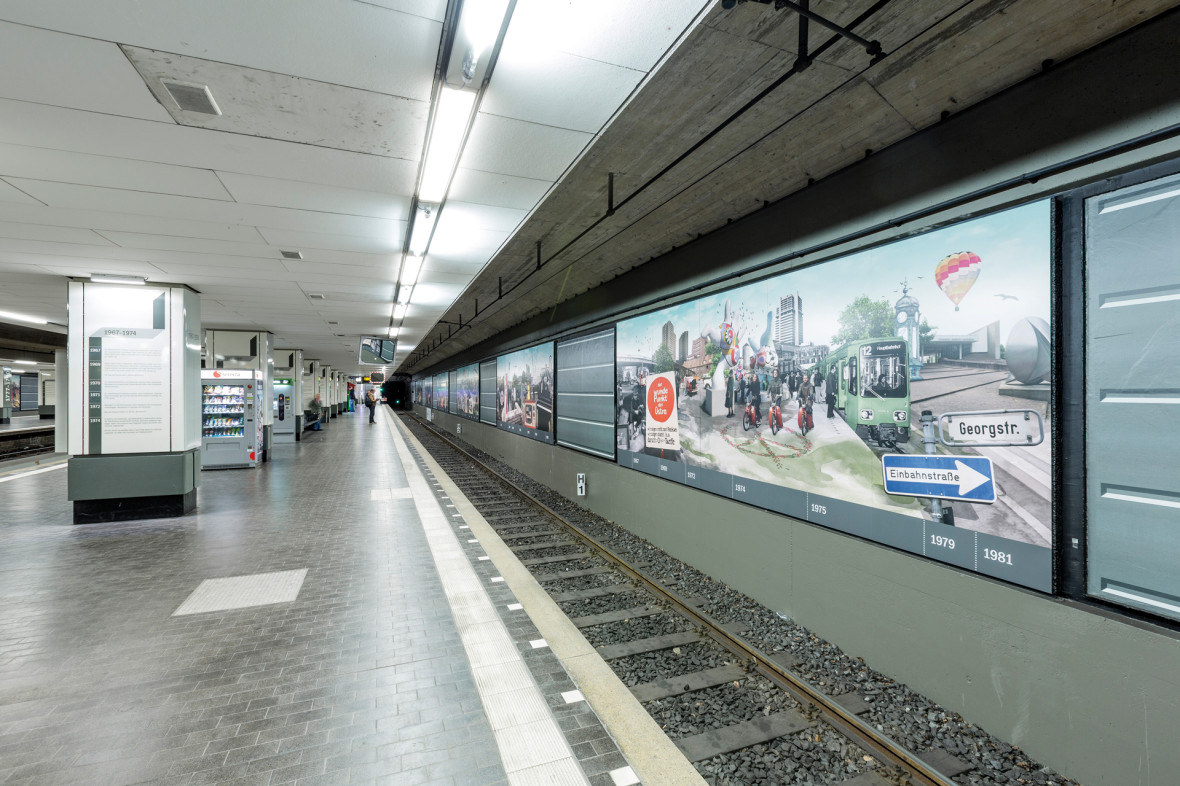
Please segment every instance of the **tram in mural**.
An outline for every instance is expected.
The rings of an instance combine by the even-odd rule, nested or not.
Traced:
[[[862,439],[884,447],[895,448],[910,441],[910,409],[908,355],[908,343],[902,338],[855,341],[848,343],[819,362],[819,373],[825,373],[830,396],[834,391],[834,409]]]

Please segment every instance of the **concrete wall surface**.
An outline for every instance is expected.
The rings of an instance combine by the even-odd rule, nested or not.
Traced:
[[[576,451],[535,441],[434,409],[435,426],[484,451],[707,574],[791,618],[876,670],[908,685],[989,732],[1022,748],[1037,760],[1088,785],[1180,784],[1180,638],[1172,631],[1130,621],[913,556],[823,528],[656,478]],[[588,496],[576,498],[575,475],[587,473]]]

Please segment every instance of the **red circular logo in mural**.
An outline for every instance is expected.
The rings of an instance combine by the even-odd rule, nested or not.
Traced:
[[[647,398],[647,409],[654,421],[663,423],[669,420],[675,412],[675,392],[671,383],[666,377],[656,377],[648,387]]]

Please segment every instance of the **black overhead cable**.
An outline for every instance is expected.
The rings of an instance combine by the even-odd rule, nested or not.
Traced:
[[[808,67],[815,57],[824,53],[838,42],[852,28],[862,24],[889,4],[892,0],[878,0],[855,18],[842,33],[835,34],[814,50],[809,53],[806,60],[797,59],[791,68],[763,89],[705,135],[620,202],[613,202],[613,173],[608,173],[608,188],[611,192],[608,212],[601,216],[563,245],[546,260],[542,260],[539,239],[537,243],[537,265],[504,292],[501,278],[499,296],[485,307],[485,311],[525,283],[535,274],[604,222],[616,212],[655,184],[677,166],[743,116],[771,93]],[[868,52],[873,56],[871,63],[876,63],[885,56],[878,43],[875,51]],[[857,43],[865,42],[863,38],[853,36]],[[805,23],[807,16],[801,14],[800,23]],[[432,347],[420,360],[424,359],[436,347]],[[472,327],[475,316],[465,326]],[[701,178],[697,178],[689,187],[699,182]],[[714,169],[701,177],[709,176]]]

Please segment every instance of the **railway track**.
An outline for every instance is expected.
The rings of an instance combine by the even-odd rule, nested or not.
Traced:
[[[405,423],[498,534],[606,660],[699,771],[714,783],[842,783],[851,786],[949,785],[973,765],[941,749],[916,754],[861,718],[872,706],[857,691],[835,695],[797,671],[799,660],[791,652],[760,646],[746,624],[709,610],[707,600],[678,591],[679,578],[657,570],[640,554],[618,553],[563,511],[547,505],[449,437],[412,416],[402,416]]]
[[[918,398],[911,398],[911,405],[934,400],[973,389],[1002,382],[1007,376],[1005,372],[986,371],[988,372],[974,372],[963,374],[946,375],[937,379],[955,379],[963,377],[989,376],[993,377],[985,381],[970,383],[954,389],[940,392]]]

